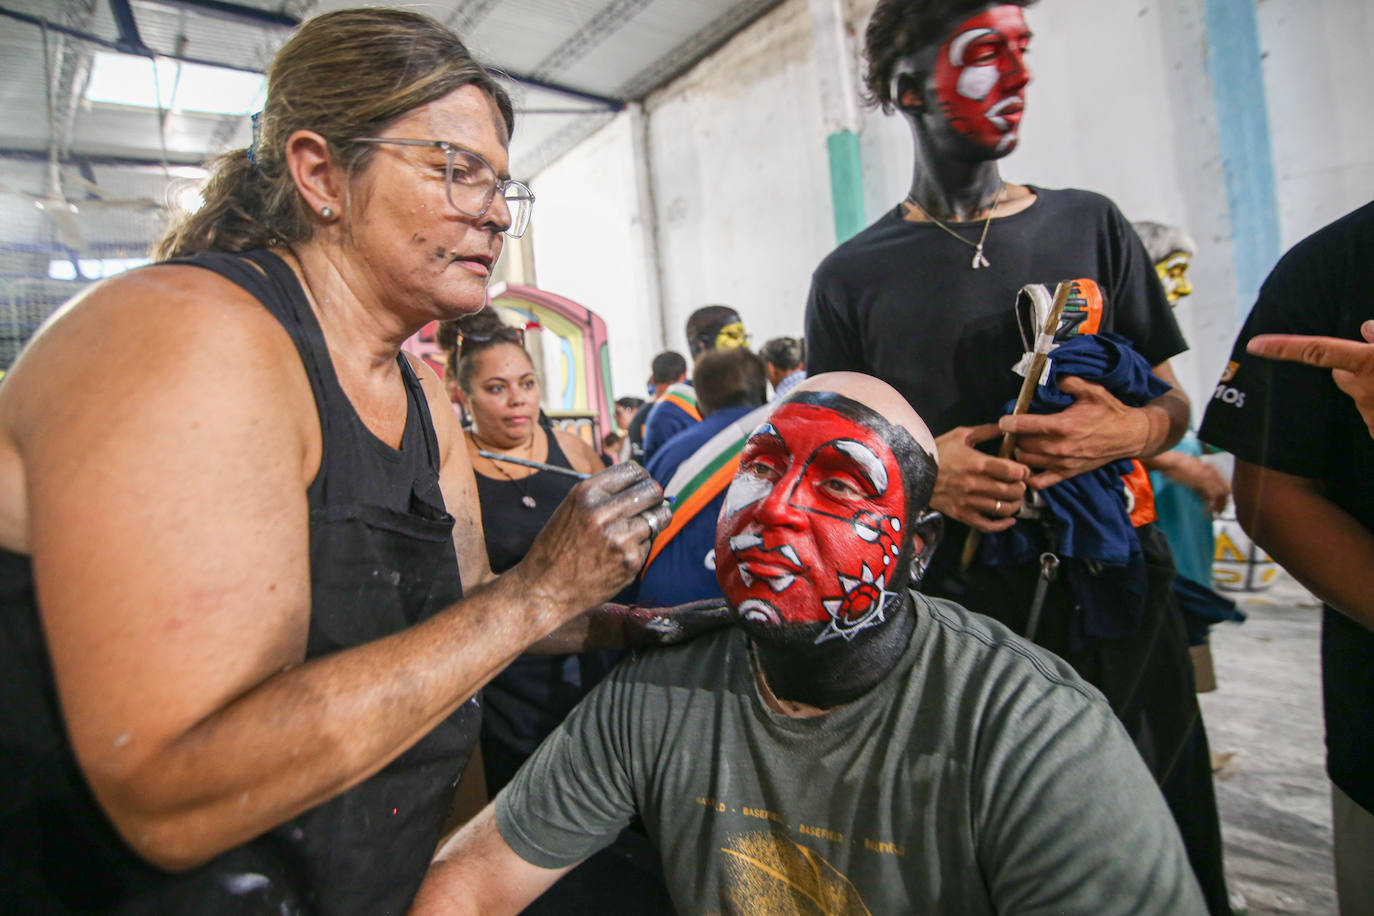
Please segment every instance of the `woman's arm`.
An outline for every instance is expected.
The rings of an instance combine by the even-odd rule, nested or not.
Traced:
[[[659,498],[657,487],[632,468],[580,484],[519,567],[418,626],[366,645],[303,662],[310,607],[308,516],[304,491],[319,464],[319,427],[305,374],[285,332],[256,302],[207,271],[164,266],[104,286],[37,339],[0,392],[0,419],[23,460],[30,550],[40,608],[66,725],[83,772],[113,824],[136,851],[162,868],[190,868],[362,781],[415,742],[535,639],[627,582],[643,560],[649,530],[636,511]],[[450,508],[460,519],[475,506]]]

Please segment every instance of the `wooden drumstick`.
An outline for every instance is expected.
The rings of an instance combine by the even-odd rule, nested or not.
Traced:
[[[1010,416],[1023,415],[1028,409],[1048,358],[1060,318],[1071,290],[1071,281],[1063,281],[1057,284],[1049,314],[1040,335],[1035,342],[1031,362],[1020,389],[1017,401]],[[968,571],[980,545],[982,532],[976,529],[971,529],[966,539],[960,566],[961,571]],[[1016,437],[1014,433],[1005,435],[999,453],[999,458],[1008,459],[1014,454]]]

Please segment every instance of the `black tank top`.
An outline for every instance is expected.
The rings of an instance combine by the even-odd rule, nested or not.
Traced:
[[[0,896],[16,912],[66,913],[329,914],[404,913],[438,841],[452,792],[478,734],[477,703],[467,702],[406,752],[365,782],[189,872],[171,875],[146,865],[119,839],[89,791],[67,740],[38,616],[29,558],[0,550],[0,678],[4,684],[0,721]],[[405,356],[397,355],[407,394],[407,421],[400,450],[391,448],[368,431],[339,385],[319,324],[290,267],[269,251],[208,253],[183,262],[211,269],[253,294],[284,326],[297,348],[314,394],[322,435],[321,467],[308,489],[312,602],[306,656],[312,658],[381,638],[428,618],[462,596],[451,526],[438,484],[439,451],[425,396]]]
[[[542,470],[520,480],[490,477],[479,472],[475,474],[489,562],[493,573],[502,574],[521,560],[554,511],[579,480],[571,476]],[[570,469],[571,465],[558,443],[553,431],[545,429],[548,446],[546,463]],[[535,502],[534,508],[527,508],[522,501],[527,496]]]
[[[482,748],[488,792],[493,796],[540,743],[625,653],[618,651],[594,651],[573,655],[521,655],[483,688]],[[488,559],[494,573],[503,573],[521,560],[558,505],[579,481],[571,476],[548,471],[540,471],[517,481],[476,474]],[[545,429],[548,442],[547,463],[571,469],[571,465],[551,429]],[[534,509],[526,507],[522,501],[527,496],[535,501]]]

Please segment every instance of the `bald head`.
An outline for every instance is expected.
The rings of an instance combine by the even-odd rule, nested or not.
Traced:
[[[938,453],[934,438],[923,420],[903,397],[891,386],[874,377],[854,372],[830,372],[810,377],[795,388],[792,393],[808,392],[832,392],[864,405],[891,423],[905,429],[938,465]]]
[[[897,636],[885,636],[886,624],[905,616],[904,592],[920,578],[939,538],[939,517],[927,511],[937,476],[933,437],[920,417],[894,389],[877,379],[855,373],[828,373],[808,379],[782,400],[745,442],[737,470],[718,517],[715,562],[723,593],[752,635],[764,642],[789,647],[789,657],[803,661],[790,690],[803,692],[815,686],[809,650],[794,652],[801,643],[818,646],[834,643],[854,648],[873,639],[889,662],[888,649],[899,653],[910,622],[899,623]],[[779,673],[780,660],[775,658],[769,681]]]

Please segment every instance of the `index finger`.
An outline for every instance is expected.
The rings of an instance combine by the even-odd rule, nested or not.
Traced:
[[[642,512],[664,503],[661,486],[640,466],[631,462],[614,465],[579,484],[577,488],[585,488],[592,504],[608,506],[618,515],[626,516]]]
[[[611,496],[631,488],[645,481],[657,488],[657,485],[642,466],[634,462],[621,462],[597,473],[589,478],[586,484],[589,488]]]
[[[1247,352],[1267,358],[1298,362],[1322,368],[1356,370],[1374,361],[1374,347],[1367,343],[1339,338],[1307,335],[1267,334],[1255,336],[1247,345]]]
[[[999,425],[1004,433],[1022,435],[1033,435],[1057,432],[1062,424],[1061,414],[1018,414],[1002,416],[999,421]]]

